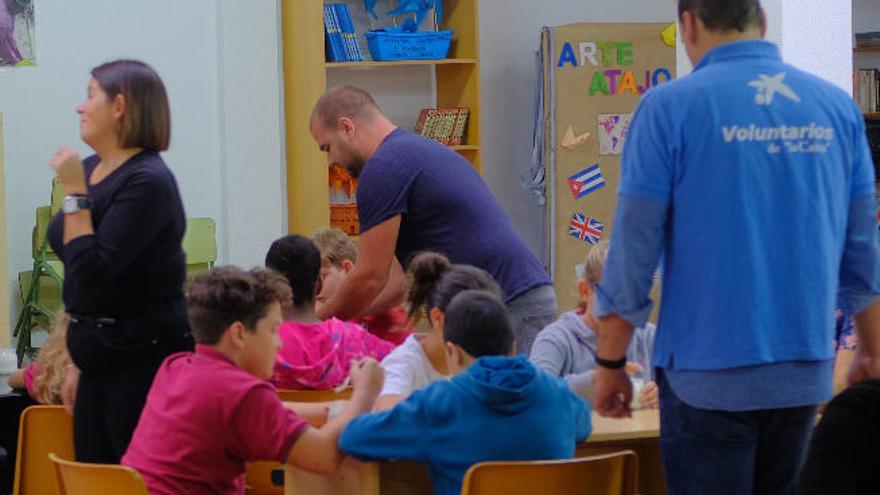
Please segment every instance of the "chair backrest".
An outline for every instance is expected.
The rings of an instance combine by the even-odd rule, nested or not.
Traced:
[[[149,495],[144,480],[136,470],[126,466],[120,465],[97,464],[83,463],[65,460],[51,452],[48,457],[53,465],[59,489],[59,495],[93,495],[97,494],[128,495]]]
[[[188,218],[185,234],[183,240],[183,248],[186,255],[186,263],[188,266],[193,265],[200,265],[207,264],[207,268],[210,268],[217,258],[216,229],[214,220],[210,218]]]
[[[64,457],[74,458],[72,418],[62,406],[32,406],[25,409],[21,415],[18,439],[13,495],[48,495],[57,493],[54,477],[48,475],[53,469],[47,455],[52,452]]]
[[[348,388],[338,392],[334,389],[322,390],[302,390],[278,389],[277,392],[282,401],[295,402],[325,402],[341,400],[346,400],[350,398],[352,393],[352,389]]]
[[[589,493],[593,495],[636,495],[638,463],[636,454],[632,451],[623,451],[615,453],[589,457],[552,461],[485,462],[474,465],[465,474],[461,495],[511,495],[539,493],[543,495],[567,495],[573,493]]]
[[[59,178],[56,175],[53,179],[52,186],[50,202],[50,207],[51,215],[54,216],[61,209],[65,192]]]

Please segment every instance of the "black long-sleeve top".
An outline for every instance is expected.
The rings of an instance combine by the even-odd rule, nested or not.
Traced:
[[[88,194],[92,202],[92,220],[95,233],[77,238],[63,246],[64,217],[62,212],[53,217],[47,233],[50,244],[65,265],[63,300],[68,312],[76,315],[102,317],[141,316],[163,302],[183,299],[183,287],[185,279],[185,256],[181,245],[186,226],[185,214],[175,178],[157,152],[144,151],[131,158],[96,185],[88,184]],[[96,154],[83,160],[87,184],[92,173],[100,160]]]

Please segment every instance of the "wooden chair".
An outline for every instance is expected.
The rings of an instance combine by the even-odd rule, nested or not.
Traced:
[[[284,491],[283,484],[277,482],[284,479],[283,470],[284,465],[276,461],[256,461],[249,464],[246,474],[246,491],[248,495],[283,495]],[[349,399],[351,395],[351,388],[338,392],[332,389],[328,390],[293,390],[281,389],[277,390],[278,394],[282,401],[311,403],[318,402],[326,402]]]
[[[125,495],[149,495],[144,480],[136,470],[126,466],[116,465],[81,463],[62,459],[53,453],[47,455],[53,466],[59,489],[59,495],[87,495],[102,494]]]
[[[543,461],[486,462],[474,465],[467,471],[463,483],[461,495],[512,495],[541,493],[543,495],[567,495],[573,493],[589,493],[593,495],[636,495],[638,464],[637,455],[631,451],[623,451],[611,454],[565,460]]]
[[[32,406],[25,409],[21,415],[18,439],[13,495],[48,495],[57,493],[54,477],[49,475],[52,471],[52,464],[48,458],[48,454],[53,452],[67,458],[74,458],[73,433],[72,419],[62,406]]]

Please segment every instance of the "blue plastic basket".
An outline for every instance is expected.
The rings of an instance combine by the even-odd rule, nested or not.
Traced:
[[[367,41],[369,50],[374,60],[379,61],[412,60],[422,60],[443,59],[447,57],[451,42],[452,30],[447,30],[432,32],[397,32],[381,30],[367,31],[364,35]]]

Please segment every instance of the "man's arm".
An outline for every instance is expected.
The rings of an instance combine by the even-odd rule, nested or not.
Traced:
[[[384,313],[403,304],[405,298],[407,282],[405,273],[400,263],[394,256],[390,267],[388,280],[383,289],[367,308],[357,315],[358,318]]]
[[[318,312],[319,318],[324,319],[334,316],[343,320],[350,320],[362,313],[384,289],[388,282],[399,232],[401,216],[397,215],[361,233],[359,244],[358,260],[351,272],[343,281],[340,287]]]
[[[859,346],[853,359],[847,378],[849,384],[868,379],[880,378],[880,299],[876,299],[872,305],[854,316],[854,323],[859,340]]]

